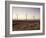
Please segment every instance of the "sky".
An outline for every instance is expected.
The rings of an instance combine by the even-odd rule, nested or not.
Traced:
[[[12,19],[15,20],[16,19],[21,20],[25,20],[26,18],[27,15],[27,20],[32,20],[37,19],[35,20],[40,19],[40,8],[36,8],[26,7],[13,7],[12,10]]]

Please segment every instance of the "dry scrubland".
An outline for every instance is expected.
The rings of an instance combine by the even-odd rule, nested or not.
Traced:
[[[12,26],[14,27],[12,28],[14,32],[15,31],[19,31],[30,30],[40,30],[40,20],[15,20],[11,21],[13,22]]]

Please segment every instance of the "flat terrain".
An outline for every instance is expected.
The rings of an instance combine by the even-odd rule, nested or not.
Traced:
[[[30,30],[40,30],[40,20],[13,20],[13,25],[12,23],[13,29],[12,27],[13,31],[19,31]]]

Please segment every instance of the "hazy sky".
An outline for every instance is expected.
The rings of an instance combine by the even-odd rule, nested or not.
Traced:
[[[36,8],[24,7],[13,7],[12,15],[13,13],[12,17],[13,15],[13,19],[17,19],[17,15],[19,20],[20,19],[21,20],[22,19],[26,19],[26,15],[27,15],[27,19],[34,19],[33,16],[35,16],[35,19],[40,19],[40,8]]]

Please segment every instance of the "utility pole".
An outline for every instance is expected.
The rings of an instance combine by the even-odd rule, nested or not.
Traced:
[[[27,19],[27,11],[26,13],[26,21]]]

